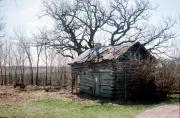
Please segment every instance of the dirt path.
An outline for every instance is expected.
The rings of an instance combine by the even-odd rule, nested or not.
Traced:
[[[151,109],[139,114],[137,117],[138,118],[180,118],[180,105],[178,104],[174,105],[166,105],[158,107]]]

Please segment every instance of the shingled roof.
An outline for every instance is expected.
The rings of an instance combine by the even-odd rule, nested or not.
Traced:
[[[90,62],[100,62],[106,60],[110,60],[115,59],[122,55],[126,52],[127,52],[129,48],[138,43],[141,44],[138,42],[136,43],[125,43],[121,45],[115,46],[101,47],[99,50],[99,56],[97,56],[96,51],[92,49],[89,49],[84,52],[76,58],[74,59],[73,63],[77,63]]]

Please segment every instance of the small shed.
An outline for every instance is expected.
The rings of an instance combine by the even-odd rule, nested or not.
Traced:
[[[84,93],[92,95],[98,97],[112,98],[125,99],[129,96],[128,87],[132,87],[130,83],[132,79],[137,79],[137,69],[135,72],[133,66],[127,66],[129,62],[128,60],[134,60],[135,63],[138,60],[147,60],[152,59],[154,58],[143,45],[138,42],[134,43],[127,43],[117,46],[112,46],[104,47],[100,45],[96,45],[94,49],[89,49],[87,50],[74,60],[74,62],[70,64],[72,72],[72,76],[74,80],[80,79],[79,85],[79,89],[80,93]]]

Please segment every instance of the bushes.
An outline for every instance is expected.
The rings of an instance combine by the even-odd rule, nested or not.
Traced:
[[[175,86],[176,80],[178,76],[176,75],[178,74],[177,65],[175,62],[161,61],[160,63],[161,65],[157,67],[156,67],[154,76],[155,78],[155,83],[157,87],[157,92],[159,96],[159,97],[163,98],[168,96],[167,95],[171,93],[174,89],[175,91]]]
[[[177,80],[177,73],[178,75],[177,65],[175,62],[161,61],[156,62],[156,63],[149,61],[143,62],[145,61],[139,61],[131,60],[128,64],[127,66],[131,67],[130,69],[134,68],[135,72],[135,74],[131,74],[132,76],[131,82],[129,82],[128,87],[128,94],[130,99],[160,99],[164,98],[174,90],[175,90],[175,80]],[[130,72],[126,69],[126,73],[129,75]]]

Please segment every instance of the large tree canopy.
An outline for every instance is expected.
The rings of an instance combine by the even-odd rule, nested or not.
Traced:
[[[49,16],[54,19],[56,25],[52,34],[53,35],[48,41],[48,45],[53,47],[57,49],[63,56],[67,57],[74,58],[73,52],[75,52],[79,55],[87,49],[94,47],[94,43],[98,41],[97,36],[99,34],[105,34],[107,35],[106,39],[109,45],[115,46],[116,45],[120,45],[124,43],[130,42],[134,42],[139,41],[145,46],[153,53],[164,53],[163,48],[167,48],[167,41],[174,38],[175,34],[171,32],[171,27],[172,29],[174,23],[170,22],[172,20],[165,19],[157,26],[152,26],[149,22],[149,18],[153,9],[149,1],[147,0],[137,0],[134,2],[130,0],[112,0],[106,3],[102,1],[98,0],[73,0],[69,1],[55,0],[44,0],[43,3],[45,10],[45,14]]]

